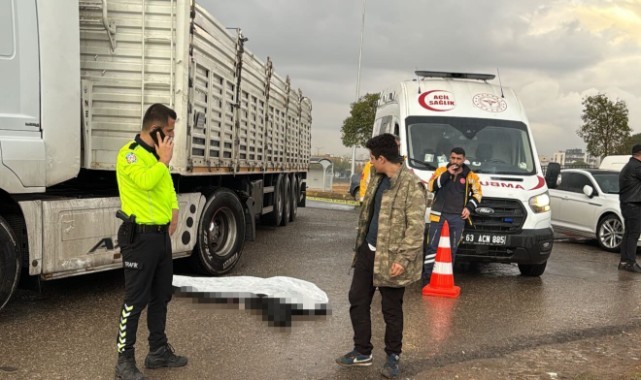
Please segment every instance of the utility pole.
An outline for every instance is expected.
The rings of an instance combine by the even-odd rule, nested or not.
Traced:
[[[365,0],[362,0],[362,19],[360,37],[360,41],[359,52],[357,73],[356,90],[356,102],[360,101],[359,100],[360,90],[360,81],[361,71],[362,55],[364,34],[365,16]],[[355,165],[356,145],[353,145],[352,148],[351,173],[352,177],[355,173]]]

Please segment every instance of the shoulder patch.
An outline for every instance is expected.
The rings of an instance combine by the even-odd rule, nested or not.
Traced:
[[[127,162],[130,164],[136,163],[137,162],[137,158],[134,152],[128,152],[125,157]]]

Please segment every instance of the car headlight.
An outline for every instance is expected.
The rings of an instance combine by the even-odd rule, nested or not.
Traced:
[[[550,199],[547,192],[542,194],[535,196],[529,199],[529,205],[532,210],[536,213],[540,213],[550,211]]]

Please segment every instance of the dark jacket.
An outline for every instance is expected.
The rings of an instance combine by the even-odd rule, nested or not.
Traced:
[[[641,161],[633,157],[631,157],[626,165],[622,169],[619,175],[619,198],[621,203],[641,203]]]
[[[463,207],[467,207],[472,213],[480,203],[482,198],[482,192],[480,182],[478,176],[466,165],[462,166],[463,170],[461,174],[457,177],[459,182],[455,184],[451,179],[451,175],[447,171],[447,166],[438,167],[431,177],[428,183],[428,191],[435,192],[434,201],[431,210],[430,217],[430,221],[438,222],[440,218],[440,214],[445,210],[445,196],[439,196],[439,191],[447,192],[450,188],[460,186],[463,193],[460,200],[460,204],[456,205],[458,213],[462,211]],[[464,183],[460,182],[463,177]]]

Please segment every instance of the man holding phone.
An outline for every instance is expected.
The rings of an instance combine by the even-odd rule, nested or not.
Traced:
[[[428,183],[428,191],[434,192],[434,199],[429,218],[430,222],[425,251],[422,280],[423,287],[428,284],[431,276],[443,224],[447,220],[450,231],[450,243],[452,255],[452,262],[454,262],[456,251],[462,235],[466,220],[471,224],[470,213],[474,211],[481,201],[482,197],[482,191],[478,176],[465,164],[465,150],[459,146],[451,149],[448,165],[437,168]]]
[[[145,378],[136,366],[134,353],[139,316],[143,309],[148,306],[147,321],[149,332],[149,353],[145,360],[145,368],[178,367],[187,365],[187,358],[176,355],[165,334],[167,306],[172,296],[173,263],[170,236],[176,231],[178,216],[178,203],[169,167],[173,152],[173,141],[176,112],[161,104],[152,104],[145,113],[141,132],[121,148],[117,157],[116,172],[122,208],[125,217],[134,222],[129,230],[123,224],[117,234],[123,260],[125,283],[125,297],[119,316],[120,320],[117,342],[118,359],[116,367],[116,378],[139,380]],[[131,232],[134,236],[124,236]]]

